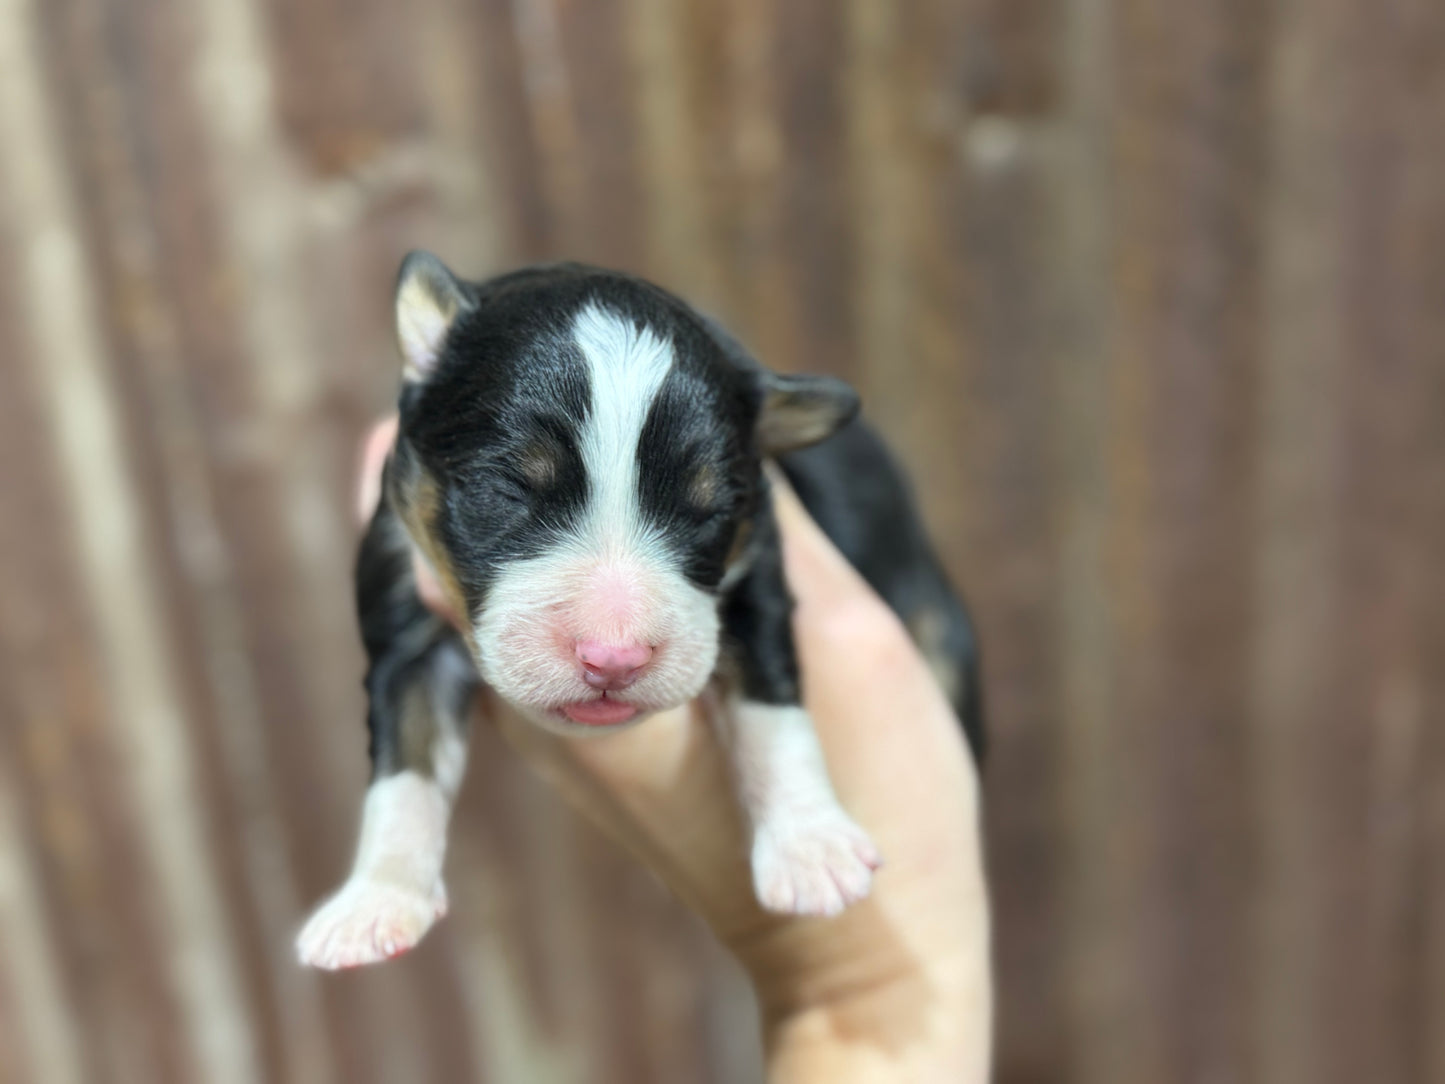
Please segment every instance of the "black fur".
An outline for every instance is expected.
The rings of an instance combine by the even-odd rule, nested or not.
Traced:
[[[761,461],[748,438],[758,411],[757,394],[741,373],[713,365],[705,369],[696,359],[717,353],[705,339],[699,341],[700,351],[678,353],[679,363],[663,382],[640,437],[638,455],[641,464],[640,501],[643,513],[678,543],[687,576],[700,587],[713,590],[720,584],[736,531],[757,507]],[[696,504],[683,496],[694,473],[707,467],[716,471],[718,491],[706,505]]]
[[[365,685],[369,700],[367,721],[373,780],[408,768],[429,776],[432,771],[430,752],[435,727],[447,726],[464,733],[477,680],[475,670],[456,631],[422,605],[417,593],[408,540],[390,504],[383,499],[376,510],[360,547],[356,570],[356,603],[368,664]],[[427,730],[404,742],[408,696],[426,697],[430,711],[412,714],[412,724]]]
[[[747,571],[725,596],[722,606],[726,659],[736,672],[742,694],[748,700],[771,705],[788,705],[801,703],[801,686],[791,623],[793,603],[784,575],[780,537],[767,491],[752,524],[751,559]]]

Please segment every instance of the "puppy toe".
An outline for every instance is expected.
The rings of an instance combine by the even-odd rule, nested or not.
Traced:
[[[415,946],[435,921],[447,912],[445,889],[439,884],[430,891],[354,877],[314,913],[296,940],[297,953],[302,964],[327,970],[355,967],[395,957]]]
[[[774,817],[756,829],[752,855],[752,868],[757,898],[763,909],[782,914],[833,916],[869,895],[874,870],[881,860],[869,837],[836,805],[830,808]]]

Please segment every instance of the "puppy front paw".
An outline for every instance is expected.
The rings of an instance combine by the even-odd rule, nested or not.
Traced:
[[[354,875],[342,888],[313,914],[297,938],[296,947],[301,964],[328,970],[349,968],[393,958],[413,948],[436,920],[445,915],[448,904],[444,885],[438,880],[430,892],[407,886]]]
[[[755,827],[751,861],[756,896],[763,908],[774,913],[810,916],[833,916],[869,895],[874,871],[881,866],[881,858],[870,837],[833,801],[776,812]]]

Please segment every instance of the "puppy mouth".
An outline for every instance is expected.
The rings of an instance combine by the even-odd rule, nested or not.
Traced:
[[[630,721],[639,714],[639,709],[636,705],[609,698],[605,692],[597,697],[562,705],[557,711],[570,722],[580,725],[598,727],[616,726]]]

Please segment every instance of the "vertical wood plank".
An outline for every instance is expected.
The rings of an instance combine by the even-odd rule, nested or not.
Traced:
[[[1264,303],[1267,323],[1261,383],[1258,576],[1254,751],[1257,762],[1261,846],[1255,985],[1260,994],[1254,1021],[1256,1079],[1300,1082],[1325,1079],[1334,1060],[1308,1007],[1325,982],[1329,958],[1320,900],[1328,898],[1312,838],[1316,831],[1310,776],[1320,757],[1319,729],[1338,730],[1343,711],[1340,691],[1347,678],[1333,632],[1345,618],[1339,582],[1343,517],[1335,481],[1339,468],[1346,352],[1339,317],[1346,283],[1341,222],[1344,210],[1342,86],[1338,77],[1348,46],[1347,5],[1279,6],[1270,62],[1272,135]]]

